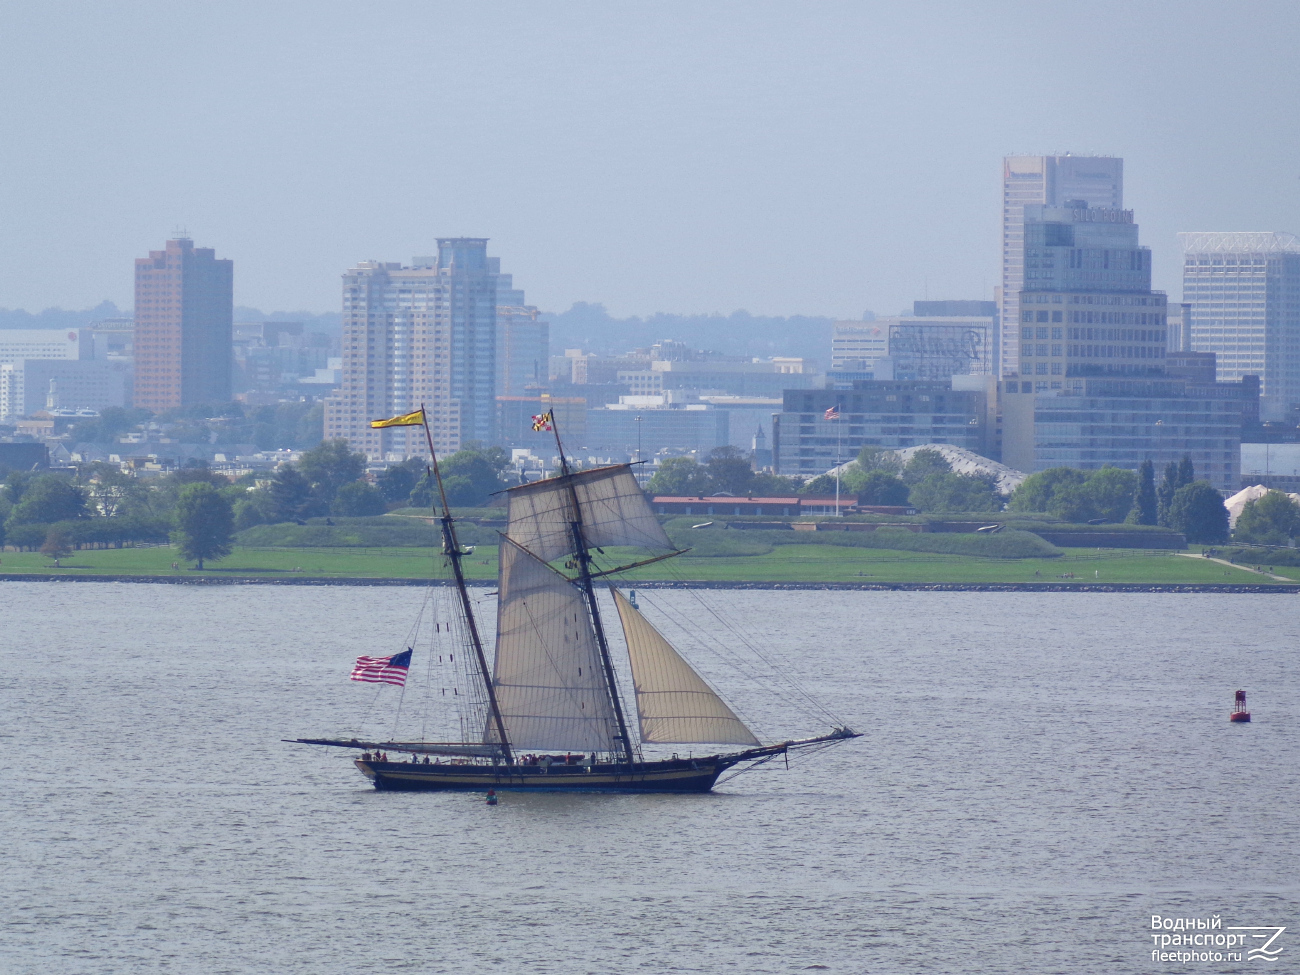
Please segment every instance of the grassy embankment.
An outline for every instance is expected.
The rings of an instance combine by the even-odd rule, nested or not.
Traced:
[[[1167,552],[1132,549],[1058,548],[1030,532],[1009,528],[997,533],[915,533],[896,527],[871,532],[769,530],[693,529],[693,519],[671,519],[666,527],[675,545],[691,550],[682,557],[635,570],[626,577],[632,581],[940,583],[968,584],[1007,583],[1267,584],[1273,580],[1248,570]],[[74,552],[59,569],[38,553],[4,553],[0,575],[18,573],[71,576],[111,575],[283,579],[323,578],[398,579],[446,578],[446,570],[435,543],[438,530],[426,520],[388,516],[254,527],[241,533],[234,553],[198,572],[168,546]],[[460,542],[475,547],[463,564],[470,578],[487,581],[496,579],[498,535],[493,528],[465,519],[458,526]],[[635,561],[644,553],[611,549],[598,560],[604,569]],[[1300,576],[1300,568],[1278,568],[1276,574]]]
[[[1066,549],[1056,558],[995,559],[985,557],[839,546],[790,544],[755,555],[684,557],[633,571],[625,577],[631,580],[727,581],[775,582],[954,583],[1096,582],[1158,584],[1268,584],[1267,577],[1207,560],[1133,550]],[[386,578],[413,579],[446,576],[440,559],[432,548],[366,549],[362,548],[238,549],[221,562],[209,563],[202,574],[182,563],[179,570],[170,567],[179,557],[170,547],[80,551],[63,560],[63,568],[55,569],[49,559],[36,553],[3,553],[0,574],[27,573],[69,576],[115,575],[267,578]],[[496,547],[480,546],[464,565],[470,577],[487,581],[496,578]],[[1279,568],[1278,574],[1300,573]],[[1074,580],[1058,578],[1073,572]]]

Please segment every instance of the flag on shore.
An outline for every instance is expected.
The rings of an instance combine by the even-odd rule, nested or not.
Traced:
[[[408,673],[413,651],[410,649],[388,657],[359,656],[349,678],[353,680],[374,683],[381,682],[403,687]]]
[[[841,415],[838,409],[838,404],[826,410],[824,414],[824,420],[836,420],[840,419]]]
[[[419,426],[424,424],[425,420],[423,407],[413,412],[387,419],[370,421],[370,427],[375,428],[381,428],[403,426]]]
[[[532,416],[533,425],[532,428],[534,432],[552,431],[553,427],[553,413],[549,411],[542,414]]]

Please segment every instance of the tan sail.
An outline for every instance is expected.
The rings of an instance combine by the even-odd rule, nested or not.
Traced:
[[[578,499],[585,538],[589,547],[619,546],[670,549],[672,545],[648,504],[627,464],[577,472],[516,487],[509,490],[509,519],[506,535],[545,563],[575,552],[571,524],[574,520],[570,484]]]
[[[613,591],[627,643],[633,673],[642,742],[655,743],[706,743],[758,745],[760,741],[667,641],[618,590]]]
[[[493,685],[511,746],[516,749],[530,748],[586,752],[615,750],[616,725],[592,625],[582,592],[567,579],[507,539],[503,539],[500,554],[497,648],[493,672]],[[490,720],[484,737],[487,742],[496,742],[498,735]]]

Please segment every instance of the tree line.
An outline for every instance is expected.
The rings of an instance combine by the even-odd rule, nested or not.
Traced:
[[[351,450],[345,440],[332,440],[304,452],[296,464],[284,464],[266,481],[250,475],[234,480],[198,462],[159,477],[137,478],[113,464],[89,463],[73,471],[9,472],[0,490],[0,546],[40,550],[57,559],[75,549],[173,541],[184,558],[201,564],[230,554],[235,532],[260,524],[303,523],[310,517],[371,517],[405,506],[429,507],[434,495],[426,466],[419,458],[392,465],[368,482],[365,455]],[[503,476],[510,460],[503,450],[471,444],[441,462],[449,503],[459,507],[480,506],[507,486]]]

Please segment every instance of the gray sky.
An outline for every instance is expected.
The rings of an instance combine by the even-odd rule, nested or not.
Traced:
[[[236,303],[271,309],[337,310],[340,272],[360,259],[404,260],[432,250],[435,236],[484,235],[535,305],[560,311],[576,300],[604,302],[614,314],[748,310],[756,314],[896,312],[916,298],[990,297],[998,278],[1000,159],[1005,153],[1067,151],[1123,155],[1127,198],[1155,255],[1157,287],[1180,293],[1177,230],[1300,230],[1299,5],[1292,0],[1048,3],[404,3],[3,3],[0,34],[0,307],[88,307],[105,298],[132,304],[132,259],[158,247],[177,225],[236,264]]]

